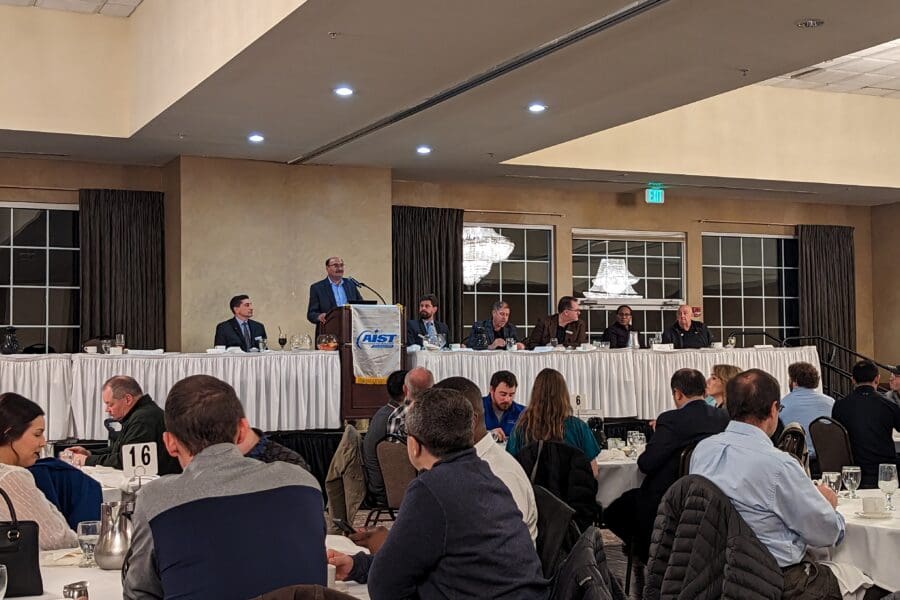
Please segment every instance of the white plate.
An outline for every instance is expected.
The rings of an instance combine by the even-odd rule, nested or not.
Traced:
[[[870,513],[860,512],[855,512],[854,515],[860,518],[877,520],[880,519],[888,519],[893,518],[893,513],[889,512],[873,513],[875,512]]]

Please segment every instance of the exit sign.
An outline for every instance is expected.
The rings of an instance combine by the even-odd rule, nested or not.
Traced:
[[[663,204],[665,200],[664,189],[660,186],[651,184],[651,187],[645,188],[645,202],[648,204]]]

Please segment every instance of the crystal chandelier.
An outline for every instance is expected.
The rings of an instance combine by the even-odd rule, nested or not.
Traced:
[[[464,227],[463,234],[463,284],[469,286],[474,285],[489,273],[493,264],[507,259],[514,248],[514,243],[491,228],[485,227]]]
[[[641,296],[631,287],[641,279],[630,273],[626,265],[625,259],[615,258],[603,258],[601,262],[591,288],[584,293],[585,298],[591,299],[614,298],[640,298]]]

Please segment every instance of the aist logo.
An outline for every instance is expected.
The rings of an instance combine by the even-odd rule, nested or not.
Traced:
[[[355,342],[356,348],[362,349],[364,345],[371,349],[389,349],[393,348],[399,335],[391,333],[382,333],[379,329],[373,330],[363,330],[357,337]]]

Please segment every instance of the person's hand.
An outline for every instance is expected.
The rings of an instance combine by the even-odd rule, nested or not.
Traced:
[[[386,527],[382,526],[368,529],[360,529],[355,533],[348,536],[351,541],[358,545],[367,549],[374,555],[380,549],[387,537],[388,531]]]
[[[504,347],[506,346],[506,342],[505,339],[501,338],[495,338],[495,339],[488,347],[488,349],[495,349],[499,348]]]
[[[73,446],[66,449],[73,453],[88,456],[92,455],[90,451],[80,446]]]
[[[353,566],[353,558],[340,552],[328,549],[327,552],[327,560],[328,564],[334,565],[336,569],[335,576],[335,580],[343,581],[347,578]]]
[[[521,350],[523,350],[525,347],[526,346],[522,343],[516,343],[516,349]]]
[[[656,428],[656,420],[654,419],[649,422],[649,425],[654,432]]]
[[[324,313],[320,313],[318,316],[318,321],[320,324],[324,324],[326,319],[326,314]]]
[[[833,508],[837,508],[838,498],[836,494],[833,489],[826,485],[822,484],[818,484],[816,487],[826,500],[830,503]]]
[[[501,442],[507,441],[507,437],[502,428],[498,427],[490,431],[491,434],[494,435],[495,439]]]
[[[73,466],[80,467],[84,466],[86,461],[87,456],[82,454],[73,454],[72,456],[71,463]]]

